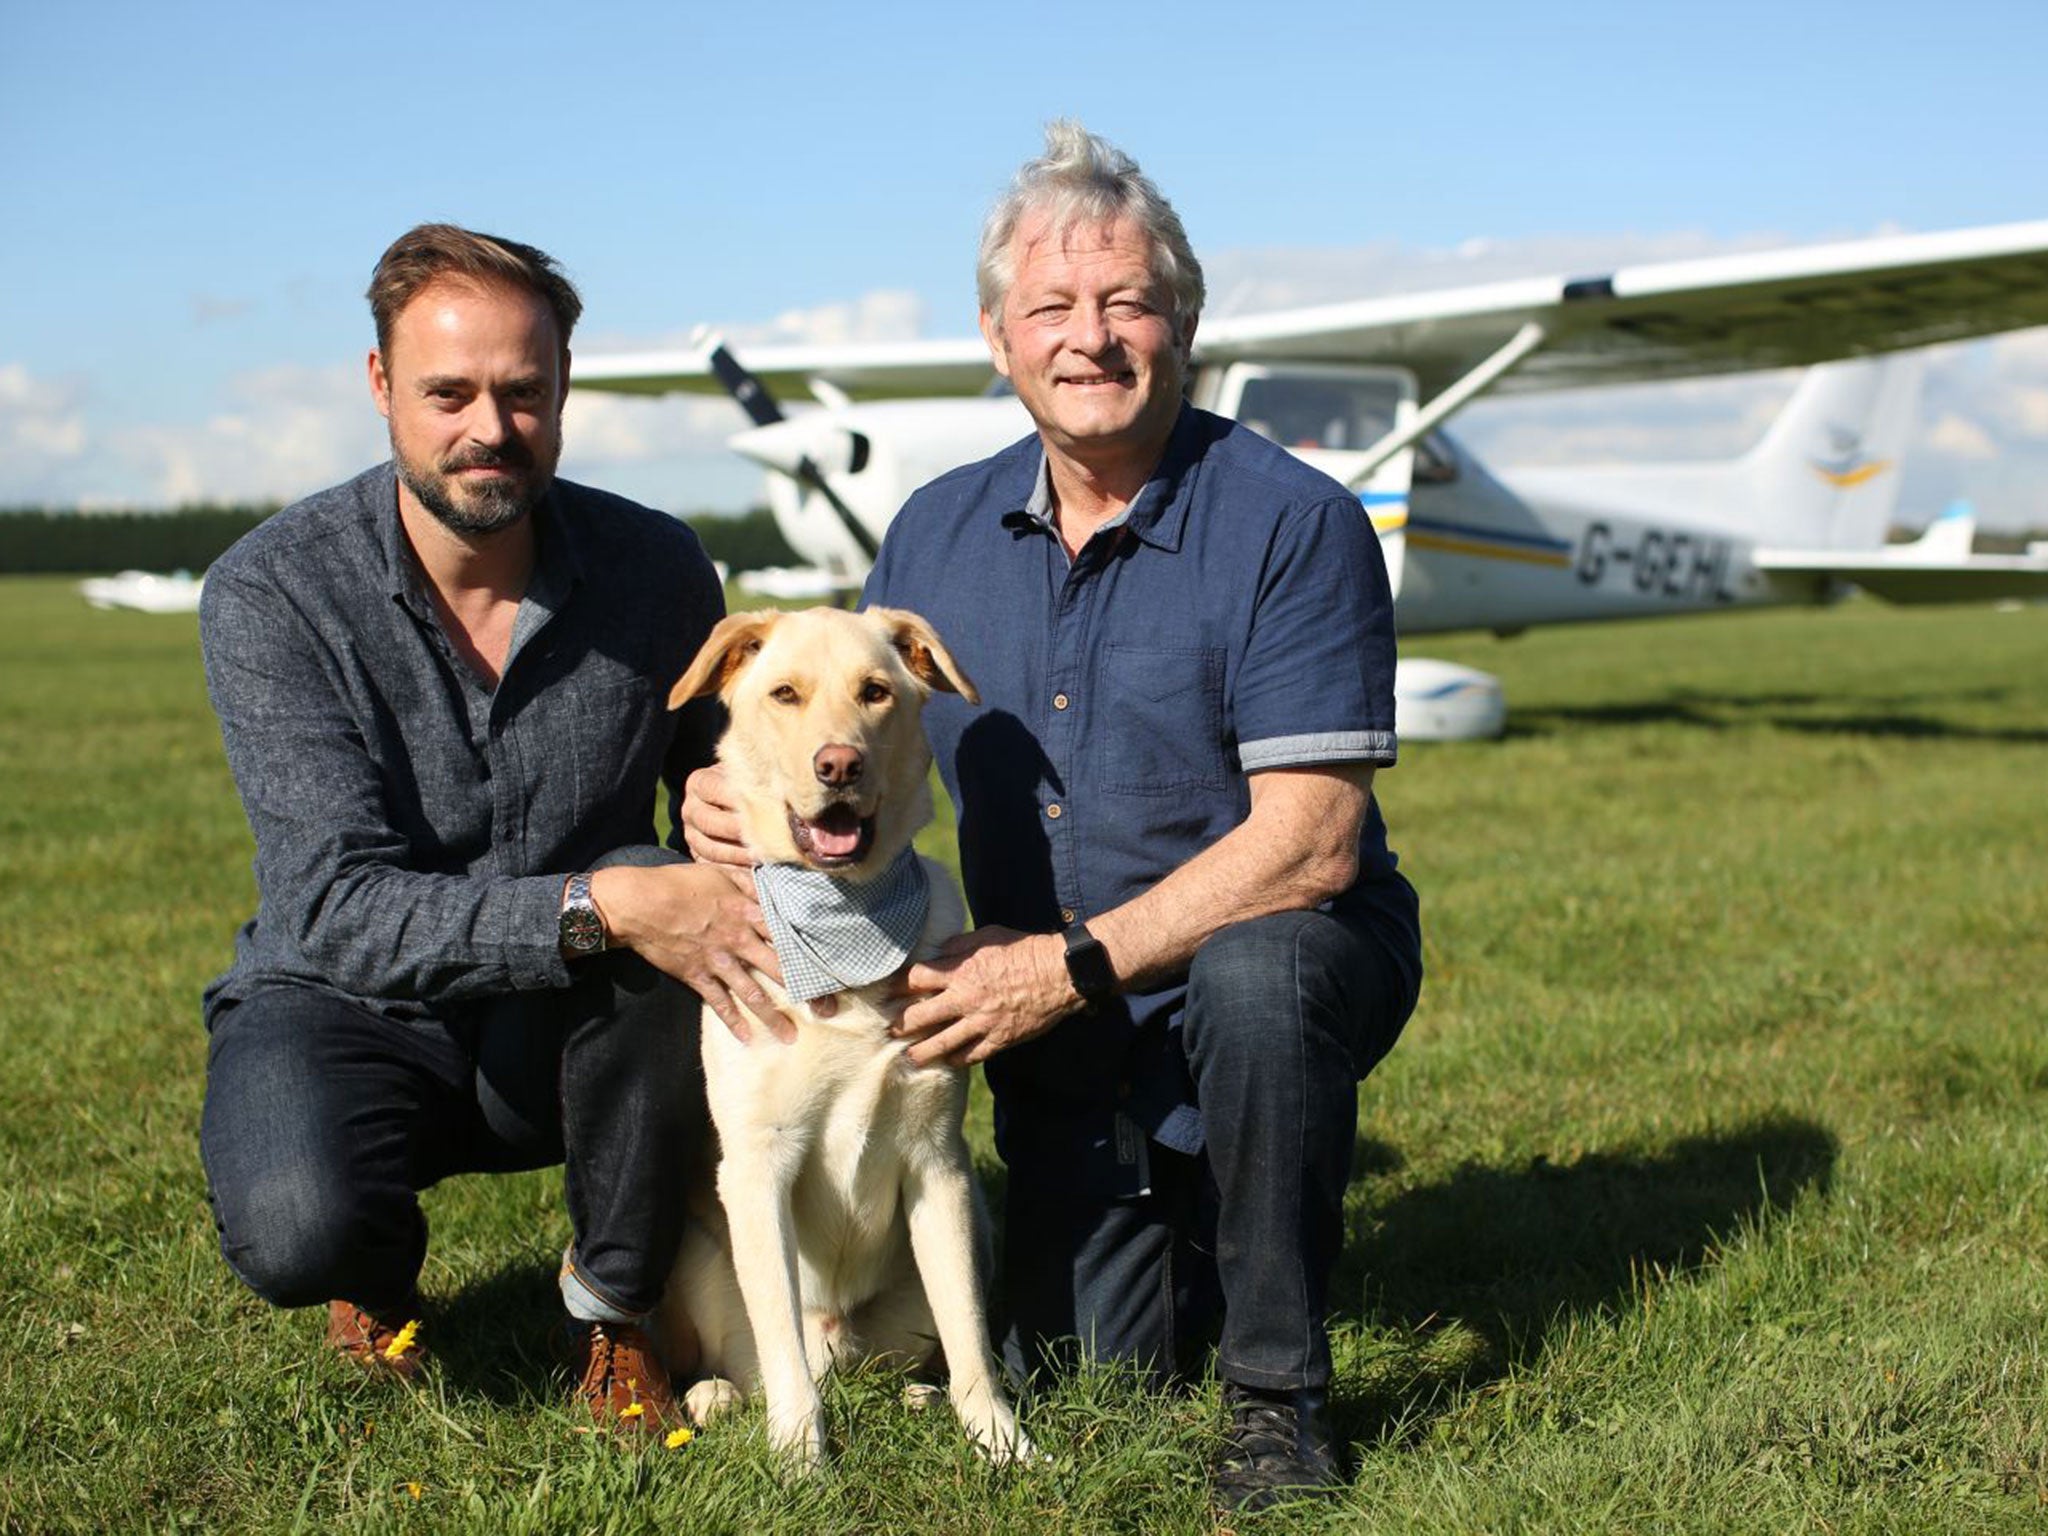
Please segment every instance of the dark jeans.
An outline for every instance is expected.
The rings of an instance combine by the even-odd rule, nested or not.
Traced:
[[[1365,926],[1316,911],[1265,917],[1220,931],[1197,952],[1190,971],[1183,1026],[1185,1051],[1207,1144],[1194,1158],[1152,1144],[1150,1193],[1130,1200],[1091,1200],[1081,1182],[1013,1168],[1006,1205],[1004,1278],[1011,1319],[1006,1362],[1019,1374],[1065,1363],[1075,1345],[1092,1358],[1128,1360],[1160,1380],[1191,1372],[1221,1318],[1218,1373],[1243,1385],[1280,1391],[1325,1387],[1332,1370],[1325,1326],[1328,1280],[1343,1241],[1342,1203],[1354,1149],[1358,1083],[1393,1045],[1414,1005],[1419,977]],[[1011,1103],[1005,1113],[1029,1114],[1029,1106]]]
[[[428,1228],[415,1193],[454,1173],[511,1171],[564,1163],[577,1274],[602,1303],[623,1315],[643,1314],[657,1302],[682,1235],[684,1178],[707,1121],[694,994],[627,951],[580,963],[571,987],[449,1006],[438,1019],[396,1020],[335,994],[300,986],[266,987],[216,1013],[211,1037],[200,1144],[224,1257],[241,1280],[273,1304],[298,1307],[341,1297],[372,1308],[396,1304],[411,1294],[425,1254]]]

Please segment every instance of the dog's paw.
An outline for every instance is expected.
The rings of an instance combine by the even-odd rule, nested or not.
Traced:
[[[771,1407],[767,1428],[770,1444],[784,1460],[789,1471],[798,1475],[810,1475],[823,1469],[826,1463],[824,1415],[821,1406],[804,1413],[778,1416]]]
[[[963,1425],[984,1455],[994,1465],[1001,1466],[1047,1460],[1033,1445],[1017,1422],[1013,1411],[1000,1398],[978,1402],[971,1398],[956,1402],[956,1410]]]
[[[996,1466],[1025,1465],[1048,1462],[1050,1458],[1036,1448],[1021,1428],[1012,1423],[1006,1431],[1000,1428],[986,1438],[976,1437],[981,1449],[991,1464]]]
[[[745,1397],[734,1383],[723,1378],[713,1377],[695,1382],[684,1395],[684,1408],[692,1422],[701,1428],[716,1418],[741,1407]]]

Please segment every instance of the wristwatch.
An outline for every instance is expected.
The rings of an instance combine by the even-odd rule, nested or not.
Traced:
[[[591,895],[591,873],[585,872],[570,876],[565,886],[559,921],[559,942],[562,953],[570,959],[600,953],[608,947],[604,920]]]
[[[1093,1008],[1115,994],[1117,979],[1107,949],[1091,934],[1084,921],[1077,921],[1065,930],[1065,962],[1071,981],[1088,1007]]]

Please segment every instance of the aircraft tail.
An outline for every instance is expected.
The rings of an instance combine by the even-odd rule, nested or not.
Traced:
[[[1758,534],[1776,543],[1818,549],[1872,547],[1883,543],[1897,505],[1902,460],[1916,424],[1921,364],[1916,354],[1811,367],[1762,439],[1740,463],[1750,500],[1743,515]]]

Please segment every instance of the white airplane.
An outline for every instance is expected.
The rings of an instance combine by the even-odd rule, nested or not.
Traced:
[[[184,613],[197,611],[204,579],[182,571],[166,575],[135,570],[125,570],[112,577],[87,578],[79,583],[79,591],[89,605],[99,609],[122,609],[152,613]]]
[[[1853,584],[1894,602],[1983,600],[2048,595],[2048,557],[1972,555],[1969,526],[1944,519],[1916,545],[1886,546],[1902,453],[1916,419],[1918,359],[1853,360],[2048,322],[2048,221],[1616,269],[1593,277],[1534,279],[1204,321],[1196,340],[1190,398],[1261,432],[1352,488],[1372,517],[1388,564],[1402,636],[1473,628],[1512,635],[1532,625],[1833,600]],[[790,546],[846,587],[858,585],[894,512],[921,483],[1015,441],[1032,429],[1018,401],[1001,392],[981,338],[874,345],[760,348],[744,365],[715,336],[682,351],[578,359],[573,386],[635,394],[730,391],[754,421],[730,446],[769,469],[769,503]],[[1762,442],[1732,462],[1489,471],[1439,428],[1477,396],[1801,366],[1810,369]],[[1420,738],[1499,734],[1505,712],[1497,682],[1474,669],[1404,657],[1397,689],[1403,735]],[[785,416],[770,391],[803,388],[823,407]]]

